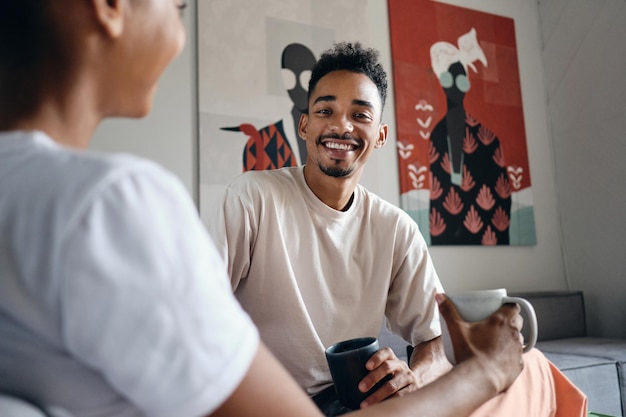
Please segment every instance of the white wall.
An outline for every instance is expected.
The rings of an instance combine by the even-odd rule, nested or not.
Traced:
[[[444,0],[448,3],[514,18],[515,22],[537,232],[537,245],[530,247],[431,247],[432,257],[448,290],[505,286],[511,290],[582,289],[588,294],[591,331],[597,334],[615,332],[614,317],[618,317],[621,335],[626,331],[624,307],[625,280],[621,280],[626,223],[617,216],[625,211],[625,165],[619,160],[624,154],[626,86],[622,76],[624,65],[624,0],[542,0],[541,5],[527,0]],[[92,148],[132,152],[156,160],[179,176],[197,201],[197,122],[195,34],[195,8],[192,2],[185,16],[189,39],[186,49],[163,77],[152,115],[141,121],[114,120],[104,123],[98,131]],[[393,97],[389,98],[385,115],[391,126],[391,141],[372,157],[362,181],[365,186],[393,203],[399,202],[395,140]],[[381,50],[386,68],[391,68],[386,0],[368,0],[372,45]],[[549,128],[542,56],[545,60],[550,113],[554,121]],[[567,265],[569,284],[565,273],[564,252]],[[580,169],[587,160],[589,168]],[[538,28],[540,10],[542,27]],[[554,151],[550,136],[554,134]]]
[[[575,288],[584,290],[590,334],[626,337],[626,284],[625,273],[626,221],[622,218],[626,212],[626,24],[626,2],[622,0],[541,0],[540,11],[548,104],[554,146],[556,180],[568,277]]]

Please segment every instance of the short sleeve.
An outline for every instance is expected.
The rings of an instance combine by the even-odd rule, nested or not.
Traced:
[[[230,185],[224,194],[218,214],[208,221],[208,228],[221,256],[225,259],[231,281],[232,291],[236,290],[242,280],[248,277],[255,238],[256,224],[253,207],[249,199],[241,196],[240,190],[236,189],[236,183]]]
[[[396,237],[394,255],[394,268],[392,282],[387,299],[386,314],[388,321],[388,326],[392,333],[399,335],[406,341],[414,345],[430,340],[441,335],[441,328],[438,308],[434,297],[436,292],[443,292],[442,286],[424,240],[415,222],[403,213]]]
[[[150,166],[111,175],[97,187],[76,222],[67,232],[60,271],[63,334],[71,353],[103,375],[110,385],[146,414],[153,416],[195,416],[209,414],[231,395],[246,373],[258,346],[258,332],[232,295],[224,264],[207,234],[186,191],[174,177],[160,169]]]

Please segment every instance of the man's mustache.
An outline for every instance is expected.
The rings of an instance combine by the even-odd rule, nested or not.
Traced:
[[[360,143],[360,139],[348,133],[344,133],[343,135],[339,135],[338,133],[328,133],[330,134],[320,135],[317,140],[318,145],[322,140],[327,139],[352,140]]]

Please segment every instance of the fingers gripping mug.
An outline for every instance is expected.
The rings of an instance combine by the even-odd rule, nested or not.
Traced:
[[[534,309],[529,301],[519,297],[511,297],[507,296],[507,291],[503,288],[498,289],[482,290],[454,293],[446,293],[446,296],[452,301],[461,317],[468,322],[474,322],[483,320],[499,309],[503,304],[512,303],[518,303],[528,319],[524,322],[524,326],[528,326],[529,331],[529,335],[528,339],[524,345],[523,352],[527,352],[534,347],[537,337],[537,322]],[[456,361],[450,337],[445,321],[442,316],[441,321],[443,343],[446,356],[452,364],[456,364]]]
[[[380,381],[366,393],[359,392],[358,384],[369,372],[365,366],[370,357],[379,350],[379,344],[377,339],[373,337],[364,337],[347,340],[335,344],[327,348],[325,352],[331,374],[339,401],[345,406],[354,410],[359,408],[361,402],[368,396],[375,391],[390,378],[390,375]]]

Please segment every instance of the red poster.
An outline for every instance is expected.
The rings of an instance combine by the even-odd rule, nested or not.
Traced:
[[[399,175],[402,207],[417,221],[427,242],[432,245],[532,245],[536,243],[530,173],[529,169],[514,23],[513,19],[427,0],[388,0],[398,145]]]

